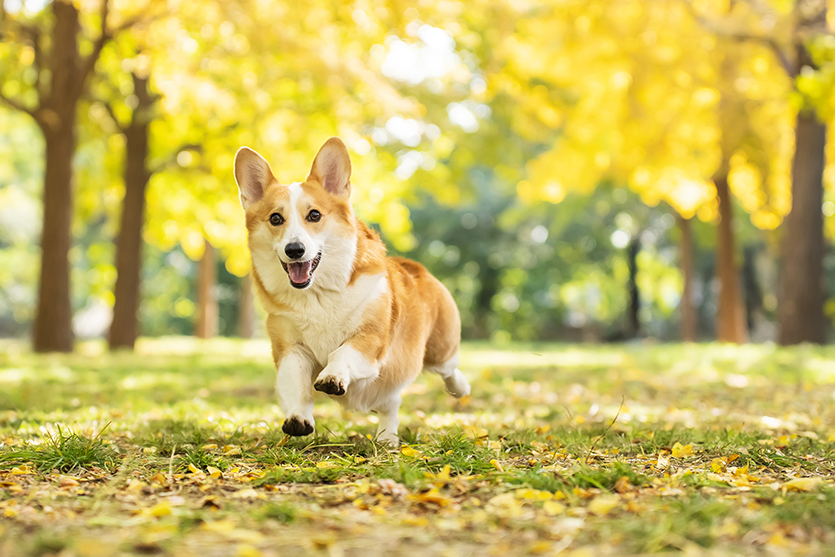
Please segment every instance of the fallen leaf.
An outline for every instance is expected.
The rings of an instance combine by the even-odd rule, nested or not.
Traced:
[[[80,485],[77,479],[70,477],[64,476],[66,477],[62,477],[59,483],[59,487],[61,488],[76,487]]]
[[[238,546],[236,553],[236,557],[260,557],[264,554],[253,546],[248,544],[242,544]]]
[[[671,450],[673,457],[677,458],[681,458],[693,455],[693,448],[692,443],[684,446],[678,442],[674,444]]]
[[[423,454],[422,453],[409,446],[403,446],[401,449],[401,453],[406,456],[411,457],[419,457]]]
[[[426,492],[413,494],[409,495],[409,499],[415,501],[423,503],[429,503],[444,507],[448,505],[452,502],[449,498],[443,495],[435,488],[433,488]]]
[[[598,516],[605,516],[614,508],[619,505],[620,501],[618,497],[609,495],[602,495],[591,500],[587,507],[589,511]]]
[[[634,486],[631,483],[629,477],[623,475],[616,483],[614,487],[615,491],[619,493],[626,493],[634,490]]]
[[[819,478],[797,478],[783,484],[782,487],[788,491],[799,491],[809,492],[815,490],[823,481]]]
[[[382,479],[377,482],[383,494],[389,495],[397,499],[405,497],[409,494],[409,490],[401,484],[390,479]]]
[[[221,475],[221,470],[212,466],[207,466],[207,473],[208,471],[210,477],[216,479],[220,477]]]
[[[259,493],[255,489],[251,488],[246,488],[236,492],[232,494],[232,498],[239,499],[253,499],[259,497]]]
[[[565,512],[566,507],[560,503],[556,501],[545,501],[543,505],[543,509],[548,516],[554,516],[562,514]]]

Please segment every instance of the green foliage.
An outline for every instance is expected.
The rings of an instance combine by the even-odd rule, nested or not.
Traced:
[[[111,471],[117,467],[119,462],[117,452],[100,438],[102,431],[94,437],[90,438],[82,436],[72,431],[66,433],[59,424],[56,434],[47,434],[39,446],[32,447],[16,448],[0,453],[0,467],[5,469],[22,464],[33,463],[39,471],[46,472],[57,470],[64,473],[68,473],[95,466]]]

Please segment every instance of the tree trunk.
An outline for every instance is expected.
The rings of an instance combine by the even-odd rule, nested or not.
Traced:
[[[639,292],[637,284],[637,257],[640,250],[640,242],[638,236],[629,243],[627,250],[629,275],[628,292],[630,300],[628,318],[628,325],[627,338],[634,338],[639,335],[640,327],[639,315],[640,303]]]
[[[204,255],[200,262],[198,270],[198,309],[195,335],[200,338],[207,339],[217,335],[218,325],[218,305],[214,293],[217,280],[217,273],[214,247],[206,239]]]
[[[116,252],[116,262],[117,278],[114,292],[115,298],[113,319],[109,333],[109,345],[111,349],[118,348],[133,349],[138,333],[138,311],[140,299],[140,279],[142,263],[142,234],[145,212],[145,196],[150,173],[147,167],[149,126],[154,99],[149,90],[147,77],[140,77],[133,73],[134,91],[138,103],[133,112],[131,123],[124,131],[126,139],[126,156],[124,176],[125,192]]]
[[[748,342],[748,332],[746,328],[745,315],[735,258],[735,247],[732,204],[727,178],[727,173],[724,169],[714,180],[718,196],[720,219],[718,224],[716,272],[720,285],[717,313],[717,338],[719,342],[743,343]]]
[[[71,310],[69,252],[71,244],[72,194],[72,161],[76,145],[74,125],[70,123],[54,132],[45,130],[46,160],[44,183],[44,205],[41,247],[42,252],[38,296],[38,304],[33,333],[33,349],[37,352],[48,352],[52,351],[71,352],[73,345],[72,314]],[[68,122],[74,122],[74,116]]]
[[[69,253],[72,240],[71,224],[72,214],[72,161],[76,146],[76,115],[81,86],[85,76],[81,74],[78,50],[79,13],[72,3],[54,2],[52,7],[55,20],[51,38],[53,43],[50,51],[49,68],[51,73],[50,92],[46,98],[41,98],[36,120],[44,133],[46,154],[43,198],[44,206],[41,245],[42,250],[37,309],[33,332],[33,349],[37,352],[71,352],[73,345]]]
[[[822,212],[824,156],[826,129],[813,112],[800,112],[797,118],[796,131],[796,147],[792,171],[792,208],[784,223],[785,230],[782,248],[782,266],[779,312],[779,343],[783,345],[797,344],[803,342],[824,342],[823,331],[822,260],[824,249]]]
[[[680,262],[684,280],[683,292],[680,303],[681,327],[682,341],[687,342],[695,342],[697,338],[697,331],[698,325],[696,309],[694,305],[694,262],[691,221],[676,213],[677,220],[681,234],[680,253],[681,257]]]
[[[238,337],[247,339],[252,338],[254,333],[255,313],[254,296],[252,290],[252,280],[250,273],[240,279],[240,293],[238,311]]]

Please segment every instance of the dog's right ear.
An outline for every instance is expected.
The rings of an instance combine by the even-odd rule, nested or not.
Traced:
[[[262,198],[265,190],[271,182],[275,180],[270,167],[266,160],[253,150],[247,147],[242,147],[236,152],[234,163],[234,174],[239,190],[241,204],[245,211]]]

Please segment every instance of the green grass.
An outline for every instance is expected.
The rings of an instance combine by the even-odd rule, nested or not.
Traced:
[[[332,400],[316,395],[316,433],[306,438],[286,438],[273,391],[274,374],[266,341],[168,339],[140,341],[137,353],[105,353],[101,343],[82,343],[75,354],[37,356],[15,342],[0,342],[0,555],[111,554],[114,547],[123,554],[280,554],[505,555],[551,554],[560,550],[578,555],[623,555],[690,552],[717,555],[832,555],[834,502],[834,347],[683,345],[517,345],[501,348],[481,342],[464,345],[461,368],[473,383],[473,395],[460,402],[446,395],[438,378],[426,374],[405,391],[401,417],[402,450],[394,451],[374,440],[377,416],[343,412]],[[685,445],[689,450],[677,457],[670,453]]]

